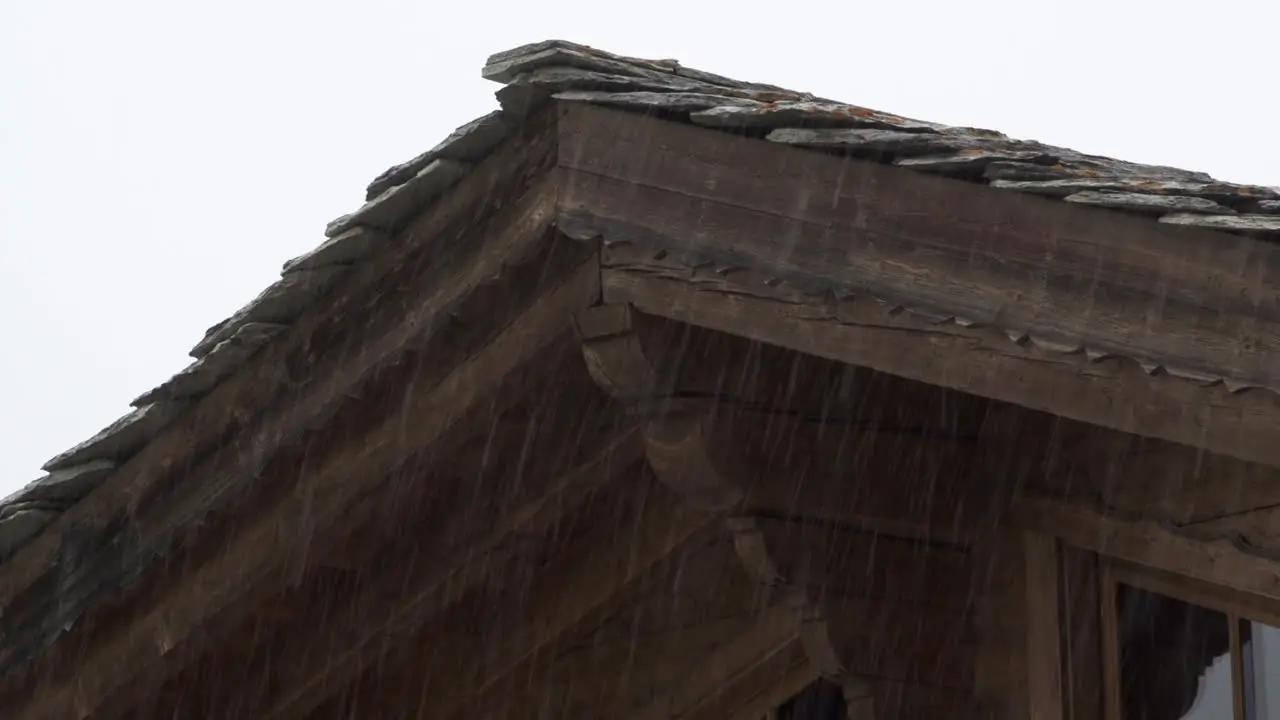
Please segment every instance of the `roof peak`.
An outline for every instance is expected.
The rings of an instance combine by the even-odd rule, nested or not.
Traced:
[[[320,247],[286,264],[280,279],[227,319],[210,328],[191,353],[197,360],[182,372],[135,400],[135,409],[94,436],[45,464],[48,474],[0,502],[0,562],[169,428],[189,405],[212,392],[331,289],[340,278],[378,251],[398,228],[450,191],[536,108],[552,101],[598,104],[822,152],[846,156],[986,185],[994,192],[1024,192],[1117,211],[1147,215],[1163,223],[1280,237],[1280,189],[1222,182],[1202,172],[1128,162],[1007,136],[995,131],[945,125],[822,98],[768,84],[748,82],[683,66],[678,60],[627,57],[568,40],[549,39],[495,53],[487,59],[481,76],[504,85],[496,94],[502,108],[464,124],[431,149],[382,173],[368,185],[364,206],[330,223]]]

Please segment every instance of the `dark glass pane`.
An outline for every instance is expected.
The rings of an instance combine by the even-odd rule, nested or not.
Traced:
[[[1244,689],[1246,716],[1247,720],[1280,720],[1280,629],[1261,623],[1245,621],[1241,630],[1242,653],[1244,664]]]
[[[1121,680],[1125,720],[1228,720],[1234,716],[1229,650],[1230,646],[1228,619],[1224,614],[1155,593],[1122,585],[1117,599],[1121,657]]]

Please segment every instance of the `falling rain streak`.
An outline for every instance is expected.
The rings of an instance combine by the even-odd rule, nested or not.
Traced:
[[[132,413],[44,465],[48,474],[0,504],[0,704],[11,718],[591,718],[793,720],[1040,717],[1160,720],[1280,717],[1280,569],[1275,302],[1267,238],[1280,232],[1280,191],[909,118],[686,68],[676,61],[629,58],[550,41],[494,55],[484,70],[503,108],[463,126],[438,146],[374,179],[363,207],[330,223],[323,245],[285,264],[279,280],[200,340],[187,369],[136,399]]]

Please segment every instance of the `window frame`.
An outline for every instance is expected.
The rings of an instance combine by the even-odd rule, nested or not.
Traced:
[[[1118,593],[1120,584],[1155,593],[1222,613],[1227,617],[1229,628],[1232,696],[1235,720],[1245,720],[1245,682],[1241,635],[1242,623],[1257,622],[1280,628],[1280,600],[1235,590],[1156,568],[1102,556],[1099,588],[1103,647],[1103,694],[1106,720],[1123,720],[1118,615]]]

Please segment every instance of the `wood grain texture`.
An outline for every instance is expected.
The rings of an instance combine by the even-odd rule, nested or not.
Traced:
[[[1028,717],[1030,709],[1029,686],[1028,623],[1025,558],[1020,530],[1005,523],[1000,531],[973,551],[973,560],[978,576],[974,581],[974,628],[978,644],[975,656],[974,694],[987,717],[1000,720],[1022,720]]]
[[[1025,492],[1097,504],[1125,517],[1148,519],[1178,527],[1208,529],[1235,526],[1258,548],[1280,550],[1280,536],[1268,543],[1265,515],[1280,504],[1280,469],[1163,440],[1143,437],[1003,405],[999,411],[1019,426],[1019,433],[996,440],[1037,464],[1034,472],[1023,471]]]
[[[637,430],[629,425],[609,429],[584,451],[582,463],[557,474],[548,482],[541,481],[539,469],[520,479],[545,489],[492,514],[473,506],[475,497],[464,492],[448,513],[381,551],[382,561],[367,562],[357,569],[362,580],[357,591],[347,597],[334,593],[318,597],[310,608],[299,608],[301,637],[270,654],[256,671],[275,677],[270,696],[240,701],[262,713],[268,708],[280,717],[301,716],[400,648],[452,604],[501,573],[519,553],[525,540],[553,530],[567,515],[580,509],[587,497],[615,479],[641,455]],[[386,562],[386,558],[414,558],[412,575],[407,577],[402,566]],[[225,689],[216,693],[210,705],[228,707]]]
[[[950,673],[967,666],[953,654],[935,668],[937,636],[928,649],[915,650],[904,631],[926,621],[935,611],[903,603],[901,594],[884,603],[858,599],[858,579],[841,577],[838,562],[865,567],[849,557],[849,546],[834,552],[816,539],[842,536],[828,529],[798,530],[811,541],[798,547],[789,537],[768,537],[764,528],[803,527],[824,512],[811,499],[797,506],[794,491],[805,481],[796,462],[768,464],[747,456],[744,449],[759,443],[792,446],[796,440],[778,426],[805,425],[792,418],[770,418],[766,426],[777,437],[760,438],[728,429],[736,409],[707,402],[705,412],[690,412],[686,403],[673,405],[693,368],[711,368],[705,374],[734,377],[743,357],[709,353],[695,332],[661,332],[657,325],[623,305],[605,304],[579,316],[578,324],[587,364],[598,385],[645,417],[646,456],[657,477],[692,506],[725,516],[741,562],[771,600],[768,613],[790,619],[790,637],[747,633],[706,658],[713,670],[692,676],[641,710],[641,717],[698,715],[698,697],[716,695],[716,685],[735,686],[738,677],[772,661],[795,636],[819,673],[841,683],[851,718],[877,718],[875,683],[861,678],[859,673],[931,684],[944,666],[944,680],[966,688],[967,676]],[[856,444],[865,482],[843,481],[860,487],[867,497],[856,504],[869,514],[884,513],[886,522],[910,518],[909,503],[896,505],[884,492],[900,484],[887,469],[903,456],[885,444]],[[909,560],[882,566],[877,591],[899,592],[919,567]],[[747,495],[753,508],[774,506],[784,513],[813,512],[791,524],[743,515]],[[967,567],[953,577],[927,572],[930,590],[967,585]],[[807,439],[837,431],[819,421],[796,434]],[[840,636],[832,639],[827,614],[831,612]],[[866,619],[886,629],[884,637],[870,628]],[[753,426],[745,417],[734,417],[740,427]],[[843,484],[834,477],[822,485]]]
[[[984,401],[712,331],[633,312],[626,306],[605,304],[578,318],[584,353],[594,378],[610,395],[646,419],[650,464],[695,505],[709,510],[838,521],[882,533],[971,542],[990,530],[1010,494],[1008,489],[975,473],[971,460],[987,410]]]
[[[708,439],[714,405],[707,404],[702,412],[673,411],[675,376],[679,368],[662,349],[646,348],[643,340],[635,331],[631,310],[628,306],[603,305],[587,310],[579,316],[578,325],[583,341],[583,355],[591,375],[603,390],[635,412],[645,414],[644,433],[647,459],[656,476],[680,495],[693,508],[710,512],[723,512],[740,505],[744,492],[741,478],[729,478],[713,459]],[[649,356],[664,357],[665,369]]]
[[[521,720],[539,712],[545,717],[630,717],[662,695],[675,696],[692,676],[706,671],[704,658],[751,631],[762,619],[761,610],[750,595],[750,586],[734,560],[727,536],[711,532],[701,545],[684,548],[662,567],[625,591],[625,601],[580,623],[542,651],[516,667],[484,695],[475,697],[454,717],[496,720]],[[372,698],[386,697],[388,684],[371,679],[361,687]],[[417,662],[410,660],[403,668],[418,667],[417,678],[432,649],[423,646]]]
[[[726,688],[725,697],[719,697],[708,704],[702,716],[714,720],[725,718],[729,720],[777,720],[779,707],[804,689],[809,684],[819,679],[817,672],[808,661],[801,648],[799,652],[792,651],[790,665],[779,672],[770,672],[766,678],[757,678],[749,674],[739,679],[738,683],[747,688],[745,692],[735,692],[735,688]]]
[[[465,660],[426,679],[439,692],[430,703],[432,717],[449,717],[465,711],[473,700],[496,690],[506,678],[567,633],[627,606],[632,600],[626,589],[667,562],[679,566],[682,555],[697,546],[710,524],[710,516],[680,507],[669,495],[653,493],[636,514],[597,532],[552,560],[523,597],[513,597],[504,607],[487,610],[494,619],[505,619],[506,632],[492,633],[482,653],[474,653],[475,632],[458,635],[454,646]]]
[[[708,267],[696,268],[677,256],[655,259],[650,251],[638,246],[618,245],[604,251],[603,295],[609,302],[628,302],[643,312],[792,349],[1101,426],[1167,440],[1258,463],[1280,467],[1280,447],[1273,441],[1273,428],[1280,415],[1280,405],[1267,393],[1231,393],[1222,388],[1205,387],[1170,376],[1148,376],[1139,365],[1119,358],[1096,358],[1022,340],[1013,343],[1002,331],[937,320],[937,316],[896,310],[896,305],[862,297],[833,298],[766,284],[756,273],[723,275]]]
[[[1156,522],[1109,517],[1085,505],[1038,498],[1020,498],[1015,504],[1013,515],[1019,525],[1055,536],[1072,545],[1122,560],[1199,579],[1220,586],[1280,600],[1280,562],[1248,553],[1226,539],[1208,541],[1191,538],[1165,528]]]
[[[1129,357],[1154,374],[1161,371],[1210,385],[1280,387],[1275,360],[1280,341],[1279,267],[1274,246],[1250,238],[1157,225],[1138,218],[1016,194],[994,194],[980,187],[853,160],[835,158],[598,108],[567,108],[561,120],[560,163],[571,170],[560,201],[562,221],[593,228],[608,244],[630,243],[659,255],[684,255],[731,278],[737,269],[754,269],[770,283],[793,291],[837,296],[862,295],[969,324],[988,324],[1019,338],[1030,336],[1083,355]]]
[[[17,682],[0,682],[0,701],[18,717],[88,717],[161,663],[177,672],[222,630],[224,616],[264,619],[283,640],[263,645],[266,660],[236,670],[264,685],[239,697],[208,691],[165,716],[249,714],[301,719],[345,685],[455,717],[531,681],[547,653],[608,636],[612,646],[558,667],[556,708],[591,712],[592,691],[573,684],[619,674],[634,657],[629,624],[668,610],[667,576],[713,569],[687,559],[691,538],[726,519],[738,561],[754,582],[735,597],[773,604],[675,645],[659,640],[639,648],[653,665],[677,651],[682,670],[651,673],[652,690],[641,717],[759,717],[817,675],[841,683],[851,718],[975,716],[974,688],[1003,694],[1011,709],[1024,699],[1017,671],[989,683],[981,653],[1001,631],[1024,648],[995,664],[1029,660],[1034,717],[1090,717],[1096,680],[1047,664],[1061,656],[1091,658],[1088,616],[1105,612],[1085,601],[1080,627],[1058,616],[1059,592],[1096,582],[1094,549],[1280,599],[1272,540],[1280,536],[1270,465],[1280,467],[1276,397],[1243,389],[1280,390],[1277,261],[1271,245],[1198,227],[1275,233],[1270,215],[1142,220],[610,111],[575,107],[562,112],[558,134],[536,119],[398,238],[390,239],[328,299],[171,428],[0,574],[0,668],[20,666],[156,558],[196,561],[186,570],[147,575],[156,602],[125,606],[116,630],[70,637],[95,639]],[[1197,463],[1178,483],[1207,483],[1224,465],[1200,462],[1192,446],[1259,463],[1211,491],[1166,498],[1154,515],[1119,515],[1054,500],[1022,499],[1016,517],[1053,535],[1028,534],[1022,563],[988,550],[1011,483],[993,467],[972,467],[966,438],[862,432],[857,477],[779,452],[742,452],[761,437],[741,430],[755,421],[798,454],[838,455],[847,439],[824,443],[836,422],[807,416],[812,386],[782,402],[758,388],[728,399],[701,364],[734,372],[765,367],[696,355],[682,366],[665,362],[688,348],[646,347],[628,306],[591,306],[603,298],[686,324],[1187,446],[1122,465],[1126,473],[1171,476],[1182,463]],[[424,573],[389,560],[370,570],[359,537],[321,563],[307,553],[377,519],[368,502],[407,459],[483,434],[485,415],[502,410],[579,340],[593,380],[632,413],[593,460],[482,517],[456,513],[440,522]],[[876,130],[775,130],[775,139],[929,156],[907,164],[939,168],[1029,158],[979,142],[943,142],[937,126],[827,102],[772,102],[744,84],[735,103],[709,97],[707,75],[549,46],[529,57],[497,59],[486,73],[510,83],[503,105],[527,111],[560,89],[566,99],[696,113],[695,122],[760,135],[779,121],[870,124]],[[584,498],[615,475],[600,465],[643,453],[654,476],[627,477],[641,497],[616,517],[583,511]],[[1074,199],[1144,211],[1232,212],[1210,199],[1081,192]],[[1108,504],[1137,510],[1158,486],[1114,484],[1103,452],[1058,471],[1088,470]],[[190,553],[191,526],[226,510],[244,511],[218,554]],[[268,595],[303,574],[312,593],[330,576],[361,585],[334,608],[327,593]],[[604,241],[603,263],[582,246],[564,256],[545,247],[552,222],[576,239]],[[976,566],[991,560],[1021,580],[984,588]],[[1056,536],[1081,546],[1073,575],[1058,573]],[[379,375],[416,344],[425,346],[415,373]],[[932,482],[948,468],[990,484],[937,490]],[[284,488],[259,507],[243,500],[259,479]],[[593,530],[564,542],[564,515],[584,516]],[[973,515],[948,512],[973,500],[976,486],[995,498]],[[393,644],[398,668],[383,687],[384,648]],[[970,615],[977,595],[987,616],[975,638]],[[987,601],[1011,587],[1022,608]],[[395,229],[418,207],[409,201],[395,211]],[[171,697],[200,673],[188,673],[167,686]],[[790,382],[772,366],[762,384]],[[1031,192],[1074,192],[1038,182]],[[511,288],[510,267],[527,264]],[[413,556],[412,541],[389,546]]]
[[[1061,584],[1063,590],[1062,607],[1063,677],[1067,717],[1076,720],[1102,717],[1104,712],[1104,672],[1103,643],[1098,589],[1102,582],[1098,555],[1090,551],[1063,545]]]
[[[551,188],[530,191],[536,177],[546,176],[553,144],[545,122],[534,123],[475,171],[429,212],[414,221],[394,243],[344,279],[327,299],[305,313],[290,329],[185,414],[0,569],[0,606],[7,608],[0,625],[0,667],[11,668],[30,659],[48,645],[87,608],[126,584],[148,559],[167,555],[183,530],[237,499],[278,450],[327,417],[344,393],[353,393],[379,368],[395,358],[411,340],[422,337],[440,319],[439,312],[484,277],[486,263],[474,257],[496,248],[466,242],[477,230],[476,218],[493,212],[492,198],[512,193],[526,200],[515,209],[494,215],[482,226],[494,230],[512,222],[523,228],[493,236],[510,247],[491,256],[493,261],[534,244],[551,218],[533,199]]]
[[[969,621],[967,588],[973,577],[964,555],[918,543],[903,542],[842,531],[838,528],[739,516],[731,522],[735,545],[745,568],[761,585],[770,589],[776,603],[792,609],[798,621],[801,644],[818,673],[841,686],[852,717],[882,717],[885,710],[877,704],[884,691],[877,687],[886,679],[932,688],[952,688],[966,693],[972,690],[974,646]],[[958,701],[956,710],[966,707]]]
[[[140,669],[159,659],[228,603],[265,580],[275,577],[307,548],[299,539],[311,538],[337,520],[360,494],[409,456],[429,445],[478,403],[501,400],[502,382],[538,356],[556,337],[567,335],[574,312],[593,303],[599,294],[597,260],[580,247],[551,266],[538,269],[540,283],[546,283],[546,296],[523,311],[505,318],[510,324],[456,367],[448,368],[417,392],[400,392],[395,406],[351,443],[309,473],[302,491],[283,499],[278,505],[251,518],[217,557],[179,579],[152,611],[130,623],[114,641],[95,647],[91,656],[78,666],[76,679],[31,698],[25,706],[14,701],[15,717],[83,717],[100,698],[123,684]],[[402,431],[410,418],[414,420],[412,436]]]
[[[683,717],[698,710],[699,706],[714,698],[738,678],[786,650],[797,638],[797,624],[789,608],[775,606],[765,610],[742,631],[705,655],[684,679],[662,692],[647,705],[630,716],[636,720],[663,720],[674,717]]]
[[[1060,596],[1063,591],[1060,582],[1058,541],[1053,537],[1025,531],[1023,538],[1026,573],[1026,599],[1028,619],[1027,632],[1027,656],[1031,663],[1027,673],[1029,682],[1028,694],[1031,702],[1031,717],[1037,720],[1064,720],[1062,648],[1063,633],[1060,624]]]

